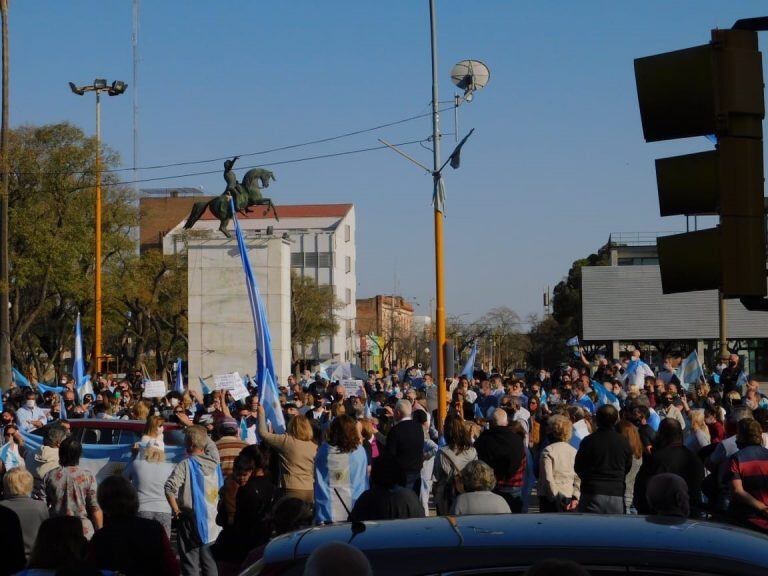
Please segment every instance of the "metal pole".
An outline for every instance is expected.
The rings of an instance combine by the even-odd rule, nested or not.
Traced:
[[[461,97],[457,94],[455,94],[454,99],[454,136],[455,136],[454,140],[457,144],[459,140],[458,136],[459,134],[458,117],[458,111],[461,100]]]
[[[445,331],[444,259],[443,240],[443,221],[442,206],[439,201],[440,193],[440,177],[438,173],[441,164],[440,157],[440,141],[438,83],[437,48],[436,17],[435,0],[429,0],[431,45],[432,87],[433,160],[434,171],[433,190],[435,200],[434,205],[435,255],[436,279],[436,339],[437,369],[436,382],[438,386],[438,414],[437,427],[441,430],[447,411],[447,393],[445,385],[445,368],[444,361],[446,336]]]
[[[729,354],[727,338],[727,302],[723,297],[722,291],[718,291],[719,309],[719,337],[720,357],[724,359],[728,358]]]
[[[2,14],[2,124],[0,128],[0,172],[1,185],[0,194],[0,344],[0,389],[4,390],[10,387],[12,379],[12,364],[10,346],[9,250],[9,223],[8,219],[9,205],[9,184],[8,177],[9,173],[7,156],[8,150],[9,110],[9,57],[8,24],[8,0],[0,0],[0,10]]]
[[[96,89],[96,154],[95,167],[96,189],[95,224],[95,302],[94,325],[94,364],[96,372],[101,372],[102,348],[102,279],[101,275],[102,255],[102,202],[101,179],[100,152],[101,127],[100,112],[100,92]]]

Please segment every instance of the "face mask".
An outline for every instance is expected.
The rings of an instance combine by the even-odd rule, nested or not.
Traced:
[[[25,403],[25,405],[29,408],[33,408],[37,405],[36,404],[35,400],[27,400]]]
[[[61,379],[60,381],[61,385],[65,385],[67,384],[67,380],[65,379]]]
[[[178,399],[174,398],[172,398],[171,397],[170,402],[171,407],[175,407],[178,406],[179,402]]]
[[[207,412],[209,413],[213,413],[215,410],[215,406],[212,405],[207,408]]]

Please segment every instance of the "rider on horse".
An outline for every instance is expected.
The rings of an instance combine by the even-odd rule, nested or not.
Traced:
[[[224,161],[224,168],[225,168],[223,176],[227,185],[226,187],[225,194],[230,194],[234,200],[234,204],[236,208],[239,206],[239,199],[242,192],[240,183],[238,182],[237,177],[233,169],[235,162],[240,158],[236,155],[233,159]]]

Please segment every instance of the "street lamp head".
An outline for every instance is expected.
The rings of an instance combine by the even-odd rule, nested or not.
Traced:
[[[118,80],[113,82],[108,92],[109,96],[116,96],[124,93],[128,85],[122,81]]]
[[[474,60],[463,60],[454,65],[451,71],[451,76],[452,80],[456,86],[464,91],[464,101],[471,102],[474,92],[484,87],[488,82],[490,78],[490,72],[487,66],[483,62]]]
[[[71,90],[74,94],[80,95],[84,95],[85,91],[84,89],[77,86],[72,82],[69,82],[69,86]]]
[[[94,80],[93,88],[97,90],[102,90],[107,88],[107,83],[106,79],[100,79],[98,78]]]

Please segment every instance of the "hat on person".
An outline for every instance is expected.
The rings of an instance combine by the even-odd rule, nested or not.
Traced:
[[[218,426],[218,430],[222,433],[226,431],[232,431],[236,433],[238,430],[238,423],[234,418],[230,417],[225,417],[219,422]]]

